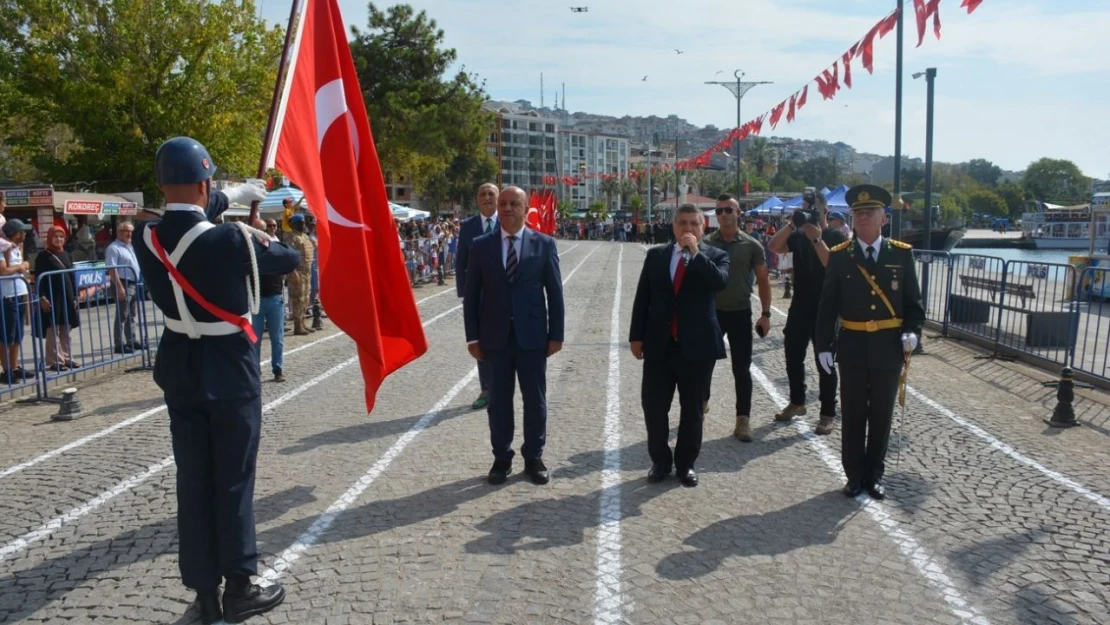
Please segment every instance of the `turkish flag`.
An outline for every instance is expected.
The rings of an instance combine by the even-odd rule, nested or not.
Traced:
[[[970,14],[981,4],[983,0],[962,0],[961,7],[967,9],[968,14]]]
[[[534,190],[530,192],[529,203],[529,207],[526,218],[526,223],[528,228],[535,231],[541,231],[541,208],[540,197]]]
[[[427,352],[427,344],[403,259],[364,103],[348,43],[347,35],[336,0],[303,0],[292,51],[267,159],[268,166],[277,168],[304,191],[308,205],[317,218],[320,296],[330,319],[356,343],[364,383],[367,412],[372,411],[378,389],[386,376]]]

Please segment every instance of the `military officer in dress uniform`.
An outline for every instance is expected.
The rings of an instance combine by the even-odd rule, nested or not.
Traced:
[[[884,463],[901,372],[918,341],[925,317],[911,246],[903,242],[882,238],[881,231],[885,218],[885,207],[891,204],[891,193],[875,185],[859,185],[849,190],[845,196],[853,214],[856,237],[831,249],[818,310],[815,342],[819,355],[819,362],[828,374],[832,372],[834,351],[839,364],[843,428],[842,439],[842,462],[847,478],[844,494],[854,498],[865,489],[875,499],[884,499]],[[837,319],[841,326],[837,340]]]
[[[197,605],[203,623],[239,622],[251,616],[267,612],[282,602],[285,592],[278,583],[263,587],[251,582],[258,570],[253,504],[256,460],[262,413],[259,363],[252,344],[256,339],[250,323],[252,306],[257,312],[258,274],[286,274],[297,268],[299,255],[267,234],[243,229],[241,224],[214,225],[212,221],[234,201],[246,203],[264,198],[264,190],[245,184],[220,192],[212,190],[211,178],[217,168],[203,145],[188,137],[176,137],[161,145],[156,154],[156,179],[167,200],[164,217],[137,224],[135,251],[151,297],[165,315],[165,326],[155,362],[154,379],[162,389],[168,409],[177,475],[179,566],[184,584],[197,592]],[[220,584],[226,582],[221,603]]]

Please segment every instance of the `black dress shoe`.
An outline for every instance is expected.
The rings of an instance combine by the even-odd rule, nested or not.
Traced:
[[[857,497],[862,491],[862,485],[860,481],[856,480],[849,480],[843,489],[843,492],[845,496],[853,498]]]
[[[495,461],[488,474],[488,483],[492,485],[499,485],[505,483],[509,474],[511,473],[511,461]]]
[[[647,481],[652,484],[661,482],[671,473],[671,467],[657,464],[654,463],[647,476]]]
[[[879,480],[867,486],[867,491],[872,498],[876,500],[881,500],[885,499],[885,487],[881,480]]]
[[[541,459],[530,460],[525,462],[525,472],[534,484],[541,485],[547,484],[550,480],[548,471]]]
[[[683,486],[690,487],[697,487],[699,480],[695,470],[691,468],[679,472],[679,478]]]
[[[228,623],[240,623],[247,619],[270,611],[282,603],[285,597],[285,592],[282,586],[276,582],[266,587],[251,583],[235,583],[229,580],[223,596],[223,610],[224,620]]]
[[[223,615],[219,591],[215,590],[210,592],[198,593],[195,602],[196,607],[199,613],[201,621],[203,625],[212,625],[223,620]]]

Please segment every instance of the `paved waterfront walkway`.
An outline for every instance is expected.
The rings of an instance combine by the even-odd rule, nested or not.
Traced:
[[[1018,364],[976,360],[968,347],[932,339],[914,361],[901,436],[892,437],[887,501],[850,500],[840,495],[839,429],[827,438],[814,436],[816,376],[811,370],[811,411],[790,425],[771,420],[787,393],[781,340],[784,317],[776,313],[771,336],[755,343],[754,443],[732,440],[731,372],[718,365],[696,489],[644,483],[649,464],[639,397],[641,369],[626,347],[631,301],[645,254],[640,245],[561,241],[567,299],[567,335],[564,350],[549,362],[548,487],[535,487],[517,474],[502,488],[485,484],[490,458],[486,415],[468,408],[477,393],[475,367],[465,351],[459,305],[452,286],[417,289],[430,353],[386,381],[373,416],[365,416],[352,343],[333,329],[287,342],[286,384],[264,383],[265,417],[257,486],[259,542],[265,574],[286,584],[290,597],[277,611],[249,623],[760,624],[1093,624],[1110,622],[1110,446],[1110,398],[1084,391],[1075,407],[1088,426],[1059,432],[1042,424],[1055,400],[1037,382],[1051,377]],[[0,404],[0,623],[197,623],[177,576],[174,483],[167,419],[149,373],[115,374],[80,391],[94,415],[69,423],[50,423],[53,405]]]

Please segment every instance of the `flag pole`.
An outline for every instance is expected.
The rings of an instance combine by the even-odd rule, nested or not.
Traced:
[[[264,139],[258,170],[258,178],[264,179],[266,171],[266,161],[270,148],[277,110],[281,97],[283,84],[288,58],[289,49],[292,41],[294,20],[296,19],[302,0],[292,0],[291,9],[280,59]],[[259,209],[259,201],[253,201],[250,206],[248,224],[252,223],[258,217]]]

